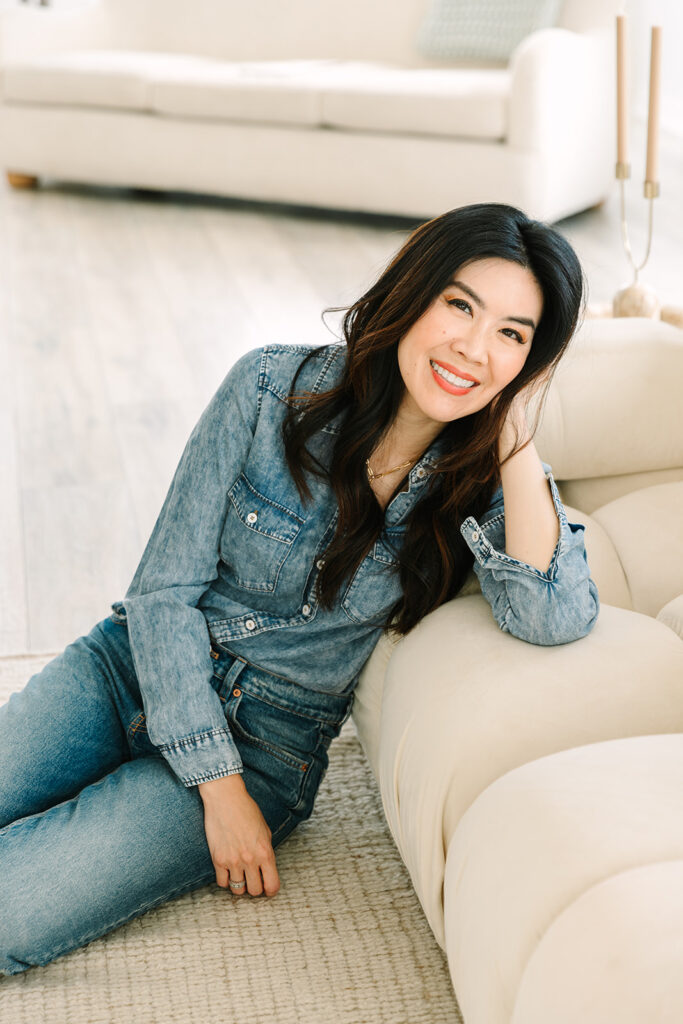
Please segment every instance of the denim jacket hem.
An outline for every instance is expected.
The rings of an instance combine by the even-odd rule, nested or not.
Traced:
[[[214,729],[207,732],[196,734],[168,743],[158,745],[158,749],[181,782],[188,787],[217,778],[243,772],[243,765],[232,738],[227,729]]]
[[[583,538],[585,525],[569,523],[550,468],[544,464],[560,529],[549,567],[544,571],[505,553],[505,522],[501,487],[480,526],[475,517],[469,517],[461,524],[461,532],[475,558],[474,570],[500,629],[535,645],[548,646],[572,642],[588,634],[597,620],[599,609],[598,591],[589,574]]]

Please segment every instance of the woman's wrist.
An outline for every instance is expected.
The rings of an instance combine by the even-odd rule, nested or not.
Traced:
[[[246,792],[246,787],[241,773],[234,773],[229,775],[206,781],[198,784],[198,789],[201,797],[205,804],[213,801],[222,799],[227,795],[232,795]]]
[[[498,443],[498,452],[500,463],[504,462],[514,449],[523,446],[531,437],[524,408],[521,404],[513,402],[500,433]]]

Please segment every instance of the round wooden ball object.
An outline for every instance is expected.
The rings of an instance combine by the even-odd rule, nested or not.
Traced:
[[[661,304],[654,289],[645,284],[635,283],[620,290],[614,297],[612,315],[616,317],[642,317],[656,319],[660,317]]]

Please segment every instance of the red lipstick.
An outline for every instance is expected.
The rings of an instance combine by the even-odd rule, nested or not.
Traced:
[[[468,394],[473,391],[480,382],[470,375],[458,370],[454,367],[433,359],[430,363],[430,369],[434,379],[438,386],[450,394],[458,396],[463,396]],[[468,388],[458,387],[452,384],[438,373],[431,364],[431,362],[466,380],[471,380],[475,382],[473,386]]]
[[[432,359],[431,361],[442,367],[450,372],[463,379],[474,381],[477,384],[481,383],[478,379],[452,365],[436,359]]]

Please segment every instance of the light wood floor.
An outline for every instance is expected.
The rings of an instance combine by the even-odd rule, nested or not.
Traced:
[[[205,198],[74,187],[47,182],[38,192],[16,192],[0,184],[0,654],[57,650],[92,626],[126,590],[158,511],[180,453],[195,420],[231,364],[246,349],[269,342],[292,341],[319,343],[330,337],[319,316],[323,307],[350,303],[373,280],[413,225],[407,220],[364,217]],[[646,275],[666,302],[682,302],[681,273],[683,246],[683,144],[671,140],[662,157],[663,195],[656,205],[655,244]],[[606,301],[629,275],[620,244],[617,190],[604,205],[558,224],[575,246],[586,268],[593,302]],[[644,244],[645,204],[634,184],[628,191],[636,256]]]

